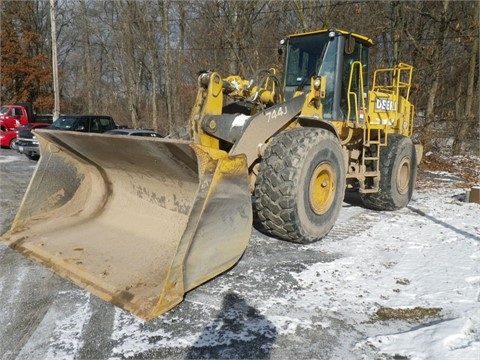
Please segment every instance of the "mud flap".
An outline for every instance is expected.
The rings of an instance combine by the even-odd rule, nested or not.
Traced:
[[[246,159],[244,155],[229,156],[224,152],[205,148],[183,140],[139,138],[128,136],[77,133],[48,130],[39,130],[35,132],[40,142],[41,157],[10,231],[2,236],[2,240],[26,256],[45,265],[61,276],[107,301],[145,319],[151,319],[167,311],[182,301],[184,293],[232,267],[243,254],[251,234],[252,215]]]

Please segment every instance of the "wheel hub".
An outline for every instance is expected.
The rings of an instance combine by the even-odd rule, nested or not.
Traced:
[[[320,163],[314,171],[310,182],[309,197],[310,206],[313,212],[318,215],[323,215],[329,210],[333,202],[336,189],[336,174],[334,168],[328,163]]]
[[[397,185],[397,191],[402,195],[407,193],[409,189],[410,181],[410,171],[411,173],[410,165],[410,161],[408,158],[404,158],[398,168],[397,177],[396,176],[397,180],[396,187]]]

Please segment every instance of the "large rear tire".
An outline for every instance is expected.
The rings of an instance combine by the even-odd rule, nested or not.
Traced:
[[[417,164],[415,147],[411,138],[399,135],[390,135],[388,138],[388,144],[380,149],[380,174],[379,189],[378,193],[368,193],[360,195],[365,207],[376,210],[385,211],[397,210],[406,206],[410,202],[414,189],[417,172]]]
[[[277,135],[267,147],[260,163],[255,189],[254,211],[256,224],[259,230],[271,236],[297,243],[308,243],[319,240],[325,236],[333,226],[337,218],[342,205],[345,189],[345,168],[341,146],[336,136],[324,129],[304,128],[297,128]]]

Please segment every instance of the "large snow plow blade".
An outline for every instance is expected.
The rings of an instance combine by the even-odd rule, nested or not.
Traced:
[[[245,155],[227,156],[225,152],[210,150],[182,140],[148,139],[125,136],[83,134],[39,129],[36,133],[40,141],[41,157],[10,231],[2,237],[13,248],[50,268],[55,272],[100,297],[144,319],[150,319],[167,311],[182,301],[185,292],[216,276],[234,265],[244,252],[251,234],[252,212]]]

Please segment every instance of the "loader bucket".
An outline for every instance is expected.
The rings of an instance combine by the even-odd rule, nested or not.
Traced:
[[[184,293],[232,267],[243,254],[251,234],[252,214],[245,155],[229,156],[224,152],[205,148],[186,141],[113,135],[88,134],[50,130],[39,130],[35,132],[40,142],[41,157],[10,230],[1,238],[13,248],[30,258],[45,265],[61,276],[104,299],[144,319],[151,319],[167,311],[182,301]]]

